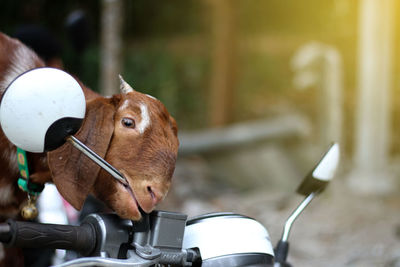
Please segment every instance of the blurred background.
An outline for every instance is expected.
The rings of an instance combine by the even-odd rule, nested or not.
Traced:
[[[294,193],[302,178],[313,168],[333,140],[340,143],[342,154],[340,170],[329,188],[300,218],[293,231],[290,259],[294,266],[400,266],[399,134],[400,92],[399,66],[399,4],[393,0],[305,0],[301,1],[255,0],[90,0],[86,1],[2,0],[0,14],[1,31],[26,41],[32,48],[45,46],[42,57],[51,65],[63,68],[76,75],[89,87],[105,95],[118,93],[118,73],[137,90],[154,96],[161,100],[178,122],[181,145],[172,190],[160,208],[184,212],[191,216],[213,211],[234,211],[256,218],[268,228],[274,243],[278,240],[284,220],[302,198]]]

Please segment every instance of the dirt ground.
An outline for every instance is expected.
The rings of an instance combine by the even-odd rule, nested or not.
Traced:
[[[343,177],[337,177],[329,186],[325,192],[317,197],[295,223],[290,236],[290,246],[289,261],[295,266],[361,266],[365,267],[372,266],[392,267],[400,265],[400,194],[394,194],[383,197],[375,196],[357,195],[348,188]],[[160,208],[170,210],[183,212],[191,216],[216,211],[231,211],[247,215],[256,219],[267,228],[275,246],[281,234],[284,222],[303,197],[281,189],[273,191],[267,188],[259,188],[241,192],[226,188],[222,185],[217,186],[209,181],[196,174],[196,170],[189,174],[186,173],[188,167],[178,163],[174,185],[172,191]],[[192,170],[197,166],[190,166]]]

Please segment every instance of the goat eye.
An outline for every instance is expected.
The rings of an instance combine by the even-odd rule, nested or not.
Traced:
[[[122,121],[121,121],[124,126],[128,128],[135,128],[135,121],[133,119],[127,118],[123,118]]]

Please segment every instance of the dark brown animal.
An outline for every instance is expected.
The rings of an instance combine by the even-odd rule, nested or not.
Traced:
[[[82,85],[87,104],[86,114],[82,127],[75,136],[114,166],[126,177],[129,183],[129,188],[125,187],[118,182],[84,155],[67,143],[53,152],[38,154],[28,153],[28,162],[32,180],[39,183],[53,182],[63,197],[78,210],[81,208],[88,194],[93,194],[103,201],[121,217],[136,220],[140,219],[139,207],[149,213],[166,195],[170,185],[178,150],[177,128],[175,120],[171,117],[162,103],[153,97],[134,91],[128,84],[121,80],[122,93],[111,97],[102,97]],[[13,218],[18,216],[21,206],[26,200],[26,194],[17,187],[18,171],[16,152],[16,147],[9,142],[0,128],[0,219]],[[34,52],[18,41],[0,33],[0,94],[2,95],[8,84],[20,74],[30,69],[44,66],[43,62],[38,58]]]

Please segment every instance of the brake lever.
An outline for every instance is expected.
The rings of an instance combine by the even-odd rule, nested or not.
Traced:
[[[101,257],[86,257],[73,260],[57,265],[51,267],[78,267],[93,266],[112,267],[116,266],[123,267],[148,267],[154,265],[158,263],[158,259],[147,260],[142,258],[137,255],[132,251],[128,251],[128,259],[117,259]]]

